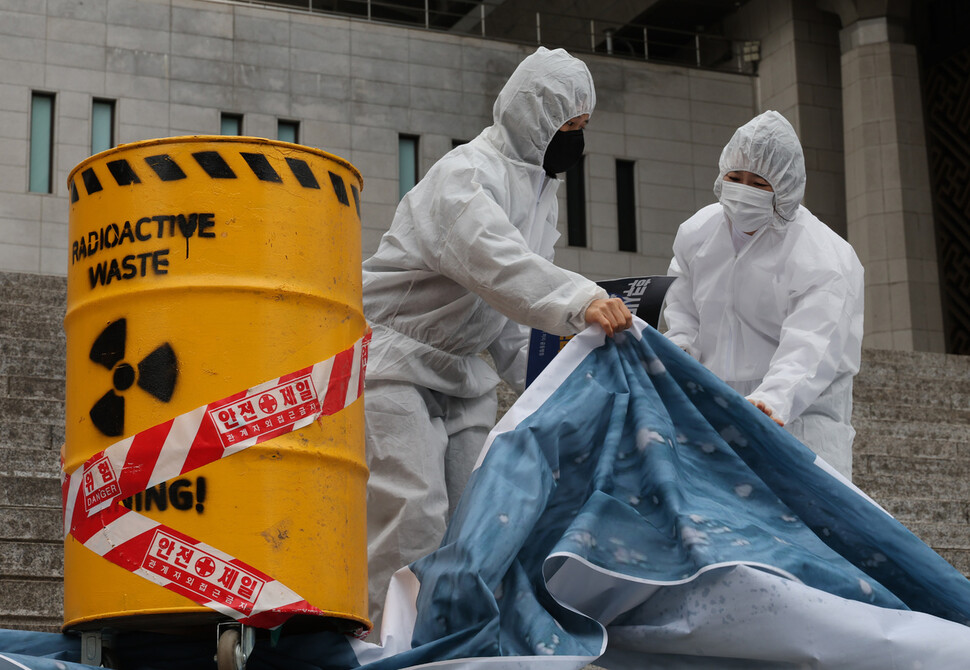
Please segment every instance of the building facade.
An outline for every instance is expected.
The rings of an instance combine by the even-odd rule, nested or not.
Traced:
[[[803,141],[808,171],[805,205],[853,244],[866,269],[866,347],[970,353],[970,310],[958,299],[965,255],[949,248],[968,229],[966,204],[931,172],[937,144],[927,140],[926,101],[918,40],[929,41],[959,4],[847,0],[753,0],[723,3],[691,40],[670,40],[693,3],[655,0],[632,3],[574,3],[558,17],[540,3],[471,2],[464,17],[440,28],[418,9],[414,22],[375,19],[370,9],[340,14],[316,1],[269,4],[216,0],[0,0],[0,255],[0,271],[64,275],[72,262],[68,232],[69,172],[92,153],[123,143],[167,136],[237,134],[299,142],[347,158],[364,176],[361,206],[363,254],[370,254],[389,225],[402,192],[456,144],[470,139],[491,122],[491,103],[511,71],[538,44],[568,47],[589,65],[597,87],[598,104],[586,134],[585,163],[562,184],[557,263],[594,279],[665,273],[678,223],[712,200],[718,153],[736,128],[764,109],[777,109],[791,121]],[[940,95],[950,100],[966,49],[958,43],[937,55]],[[658,31],[636,21],[667,21],[667,50],[656,45]],[[945,256],[936,245],[940,228],[949,233]],[[584,30],[566,31],[566,18],[576,19]],[[948,213],[947,226],[939,226],[939,211]]]

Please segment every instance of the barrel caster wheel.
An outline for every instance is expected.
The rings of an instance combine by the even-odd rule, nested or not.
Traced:
[[[81,662],[87,665],[111,669],[120,667],[120,663],[114,649],[115,631],[108,629],[85,631],[81,633]]]
[[[218,631],[216,661],[218,670],[245,670],[249,656],[254,646],[254,630],[245,626],[228,624],[218,626]]]
[[[121,667],[120,662],[114,650],[106,648],[102,650],[102,656],[101,667],[109,669],[119,668]]]

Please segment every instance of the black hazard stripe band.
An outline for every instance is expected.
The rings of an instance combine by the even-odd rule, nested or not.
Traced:
[[[239,178],[219,151],[201,151],[191,154],[195,161],[211,179],[234,179]],[[145,157],[145,164],[164,182],[178,181],[188,177],[176,161],[167,153]],[[240,152],[241,157],[257,179],[270,183],[283,183],[284,179],[271,164],[265,155],[260,153]],[[134,168],[125,158],[107,162],[107,168],[113,181],[119,186],[128,186],[143,183]],[[284,161],[302,188],[321,189],[320,183],[307,162],[298,158],[286,157]],[[343,206],[351,206],[344,178],[328,170],[329,180],[336,198]],[[89,167],[80,174],[86,195],[92,195],[104,189],[94,167]],[[352,184],[350,188],[356,213],[360,217],[360,199],[358,187]],[[71,203],[79,201],[81,194],[73,178],[69,186]]]

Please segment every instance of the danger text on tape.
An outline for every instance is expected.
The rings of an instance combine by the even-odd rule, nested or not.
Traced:
[[[71,474],[65,473],[62,481],[65,533],[120,567],[249,625],[267,628],[280,625],[295,614],[323,614],[319,609],[273,578],[218,549],[151,520],[119,504],[122,499],[264,441],[301,428],[324,416],[337,413],[362,396],[370,332],[348,349],[324,361],[183,414],[121,440],[93,456]]]

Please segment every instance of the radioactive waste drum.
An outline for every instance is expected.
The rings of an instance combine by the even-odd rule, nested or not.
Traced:
[[[67,343],[66,433],[63,492],[65,509],[64,628],[70,630],[182,627],[228,619],[267,629],[290,621],[352,632],[367,628],[366,528],[362,390],[368,332],[361,307],[360,174],[347,160],[299,145],[246,137],[194,136],[153,140],[119,146],[85,160],[70,173],[70,249],[65,327]]]

